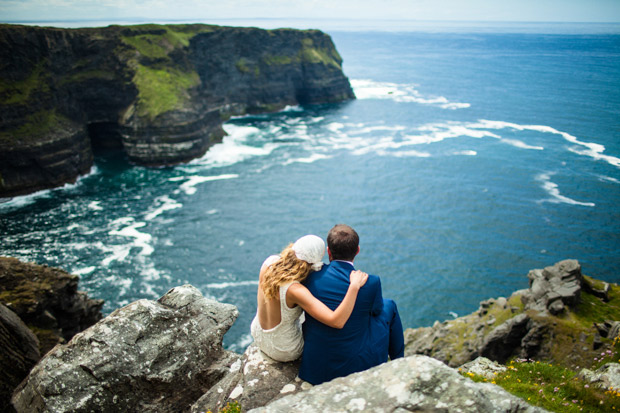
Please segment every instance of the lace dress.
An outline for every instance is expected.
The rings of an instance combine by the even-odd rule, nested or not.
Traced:
[[[303,321],[303,310],[298,306],[290,309],[286,304],[286,293],[293,281],[280,287],[279,291],[280,301],[281,320],[279,324],[271,329],[265,330],[261,327],[257,314],[251,324],[251,334],[256,344],[260,349],[264,353],[275,360],[284,362],[298,359],[302,355],[304,345],[301,324]]]

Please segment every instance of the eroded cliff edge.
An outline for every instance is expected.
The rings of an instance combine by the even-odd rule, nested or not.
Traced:
[[[329,36],[317,30],[270,30],[198,25],[147,25],[81,29],[63,29],[0,25],[0,197],[14,196],[71,182],[92,167],[94,147],[121,147],[133,163],[156,166],[176,164],[200,156],[224,135],[222,123],[233,115],[279,110],[287,105],[329,103],[354,99],[353,91],[341,68],[342,60]]]

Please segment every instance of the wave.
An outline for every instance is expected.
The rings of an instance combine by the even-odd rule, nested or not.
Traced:
[[[559,135],[565,140],[578,146],[581,146],[586,149],[580,149],[573,147],[569,148],[570,151],[576,154],[590,157],[596,160],[601,160],[620,168],[620,158],[613,156],[604,154],[605,146],[597,143],[580,141],[577,137],[548,126],[542,125],[521,125],[513,123],[501,121],[479,120],[478,122],[469,124],[469,127],[476,128],[493,129],[497,130],[507,128],[521,131],[526,130]]]
[[[146,226],[146,222],[135,222],[134,218],[130,217],[125,217],[114,220],[109,224],[114,228],[109,231],[109,235],[114,235],[129,238],[133,238],[133,242],[125,244],[108,247],[108,249],[112,251],[111,255],[102,260],[102,265],[107,266],[113,261],[125,261],[129,255],[132,248],[137,248],[141,249],[139,255],[144,256],[152,255],[154,249],[151,244],[152,238],[150,234],[138,231],[138,229]]]
[[[200,165],[221,167],[238,163],[252,157],[269,155],[277,146],[276,144],[268,143],[262,146],[254,146],[246,144],[250,139],[259,136],[265,132],[258,128],[250,126],[241,126],[228,123],[222,125],[227,134],[220,143],[214,145],[208,150],[204,156],[196,160],[191,161],[188,165]]]
[[[204,287],[211,289],[227,289],[232,287],[249,286],[257,286],[258,284],[258,280],[252,280],[250,281],[227,282],[218,283],[214,283],[208,284]]]
[[[352,79],[351,84],[357,99],[389,99],[398,102],[410,103],[409,102],[440,107],[440,108],[454,110],[467,108],[471,106],[469,103],[451,102],[445,97],[441,96],[435,97],[429,97],[423,96],[420,92],[415,89],[415,85],[409,84],[400,84],[385,82],[379,82],[366,79]]]
[[[175,209],[183,207],[183,204],[176,201],[170,198],[166,195],[165,195],[155,198],[155,203],[160,205],[158,207],[151,211],[146,214],[144,218],[145,220],[150,221],[160,215],[166,211]]]
[[[294,163],[313,163],[318,160],[327,159],[328,159],[332,157],[327,155],[316,153],[315,154],[311,154],[310,156],[303,158],[301,158],[289,159],[284,162],[283,165],[288,165]]]
[[[537,202],[564,203],[574,205],[593,207],[596,205],[590,202],[582,202],[574,200],[565,196],[561,195],[559,190],[558,185],[550,180],[553,173],[543,173],[536,176],[536,180],[542,182],[542,187],[551,197],[551,198],[540,200]]]
[[[238,178],[238,174],[221,174],[223,175],[211,176],[202,176],[194,175],[190,176],[174,177],[167,180],[174,182],[183,180],[187,181],[180,185],[179,189],[173,193],[178,193],[180,189],[188,195],[194,195],[197,191],[196,185],[206,182],[212,181]],[[171,206],[170,209],[176,208],[176,206]]]
[[[74,183],[68,183],[60,187],[42,190],[30,194],[12,197],[5,201],[0,203],[0,209],[19,208],[30,205],[40,199],[45,199],[50,197],[55,193],[59,191],[70,191],[76,189],[82,184],[83,180],[99,173],[99,169],[93,165],[88,173],[78,176]]]

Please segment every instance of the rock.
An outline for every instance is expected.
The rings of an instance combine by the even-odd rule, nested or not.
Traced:
[[[599,368],[594,372],[588,369],[582,369],[579,375],[580,378],[606,390],[613,389],[617,391],[620,390],[620,364],[616,363],[607,363]]]
[[[139,300],[114,312],[88,329],[76,335],[65,345],[59,345],[42,358],[14,393],[12,402],[17,412],[89,412],[135,411],[148,412],[176,412],[189,410],[191,404],[222,378],[240,356],[222,349],[222,338],[239,314],[235,307],[204,298],[196,288],[186,285],[171,290],[157,301]]]
[[[563,312],[565,305],[573,309],[579,302],[583,279],[581,272],[581,267],[576,260],[564,260],[542,270],[538,269],[533,270],[528,273],[528,277],[530,281],[530,289],[521,297],[527,309],[532,309],[540,312],[547,311],[554,315]]]
[[[361,411],[384,412],[403,412],[407,411],[426,412],[474,412],[478,413],[493,412],[545,412],[545,410],[529,405],[523,400],[490,383],[476,383],[462,376],[455,370],[434,359],[424,356],[417,355],[391,361],[363,372],[357,373],[316,386],[306,391],[282,398],[251,412],[319,412],[323,411],[354,412]]]
[[[507,371],[506,367],[499,364],[484,357],[478,357],[478,358],[461,366],[459,369],[463,374],[469,372],[485,378],[490,380],[494,379],[495,375]]]
[[[437,322],[433,326],[405,330],[405,355],[421,354],[433,357],[453,367],[457,367],[474,359],[480,355],[495,361],[504,362],[511,357],[530,359],[559,364],[571,368],[586,365],[602,350],[606,350],[612,346],[611,340],[620,333],[620,322],[601,320],[595,323],[582,317],[584,313],[603,314],[607,317],[615,317],[619,305],[617,301],[618,286],[604,283],[582,274],[580,264],[575,260],[565,260],[543,269],[533,269],[528,274],[530,288],[516,291],[507,299],[502,297],[482,301],[478,310],[471,314],[441,323]],[[589,289],[607,290],[608,303],[589,294],[585,285],[590,285]],[[586,345],[586,336],[595,338],[592,344]],[[582,293],[590,296],[582,302]],[[566,319],[575,319],[573,323],[567,324]]]
[[[0,303],[0,347],[2,350],[0,353],[0,412],[6,413],[15,411],[10,406],[10,399],[14,389],[28,374],[31,369],[40,358],[38,341],[36,337],[21,320],[16,314]]]
[[[349,82],[342,72],[342,60],[329,36],[317,30],[269,30],[201,25],[150,25],[71,29],[11,25],[5,24],[0,27],[0,126],[0,198],[24,194],[74,181],[93,166],[93,152],[101,148],[114,148],[124,152],[132,163],[155,166],[176,164],[201,156],[225,135],[221,124],[232,115],[275,111],[290,105],[338,102],[355,98]]]
[[[514,353],[515,349],[521,345],[522,338],[527,334],[527,325],[530,319],[526,314],[520,314],[515,317],[510,319],[498,326],[487,335],[482,344],[480,351],[481,355],[502,363],[506,361],[509,356]]]
[[[40,343],[40,353],[44,354],[57,344],[68,340],[76,334],[97,322],[102,318],[101,309],[103,305],[103,300],[91,299],[83,292],[77,291],[79,278],[60,269],[51,267],[22,262],[14,258],[0,257],[0,303],[4,304],[14,312],[29,326],[34,327]]]
[[[192,406],[191,413],[197,413],[209,411],[218,411],[229,402],[237,401],[246,410],[264,406],[270,402],[290,394],[296,393],[302,390],[302,385],[311,386],[298,378],[299,361],[286,363],[278,362],[268,357],[253,344],[248,347],[240,361],[231,366],[229,374],[216,384]]]

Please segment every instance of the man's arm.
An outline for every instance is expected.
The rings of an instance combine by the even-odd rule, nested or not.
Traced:
[[[377,281],[376,280],[375,294],[372,306],[371,313],[373,316],[377,316],[382,312],[383,308],[383,301],[381,283],[379,276],[368,276],[370,277],[374,277]]]

